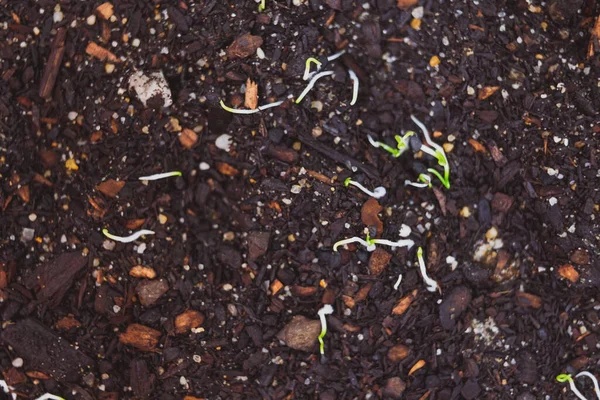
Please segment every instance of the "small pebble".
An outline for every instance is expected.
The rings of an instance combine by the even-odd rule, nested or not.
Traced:
[[[105,250],[111,251],[115,248],[116,244],[114,241],[108,240],[104,240],[103,245],[102,245]]]
[[[24,364],[24,362],[22,358],[19,357],[14,359],[13,358],[12,363],[13,367],[17,368],[21,368]]]
[[[410,227],[404,224],[402,224],[399,233],[400,237],[406,238],[411,235],[412,230]]]
[[[201,171],[205,171],[210,169],[210,165],[209,164],[205,162],[201,162],[199,165],[199,167]]]
[[[132,43],[131,43],[133,47],[137,47],[136,48],[140,46],[140,39],[136,38],[134,39],[133,39]]]
[[[78,114],[77,112],[73,111],[72,111],[68,113],[68,116],[69,120],[73,121],[77,118]]]
[[[461,209],[460,214],[463,218],[469,218],[471,215],[470,209],[466,206]]]
[[[422,19],[424,15],[424,8],[421,6],[414,8],[411,13],[412,17],[416,19]]]
[[[302,188],[301,186],[297,185],[293,185],[291,189],[291,193],[298,194],[301,192]]]
[[[556,197],[552,197],[548,200],[550,205],[552,206],[556,205],[558,201],[557,201]]]
[[[86,23],[91,26],[95,24],[96,22],[96,16],[92,14],[86,19]]]
[[[30,228],[23,228],[21,236],[21,240],[24,242],[27,242],[32,241],[35,235],[35,230]]]
[[[167,216],[163,214],[159,214],[158,218],[159,222],[159,223],[163,225],[166,224],[167,220],[168,220]]]
[[[231,148],[231,141],[232,137],[230,135],[226,134],[222,134],[216,139],[215,143],[216,147],[227,152],[229,152]]]
[[[32,214],[29,214],[28,218],[31,222],[35,222],[37,219],[37,215],[34,213],[30,213]]]

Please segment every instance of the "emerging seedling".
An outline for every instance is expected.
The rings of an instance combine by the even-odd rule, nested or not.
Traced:
[[[143,229],[136,232],[129,236],[123,237],[111,234],[110,234],[106,228],[105,227],[102,231],[103,234],[110,239],[116,241],[123,243],[129,243],[133,242],[141,237],[141,236],[146,235],[154,235],[155,233],[154,231],[148,230]]]
[[[358,96],[359,88],[359,80],[355,72],[351,69],[348,70],[351,80],[352,78],[353,84],[353,92],[352,99],[350,103],[351,106],[355,104],[357,100]]]
[[[576,375],[576,379],[582,376],[585,376],[591,379],[593,383],[594,387],[594,391],[598,399],[600,400],[600,389],[599,384],[597,379],[594,375],[587,371],[582,371]]]
[[[265,10],[266,8],[266,0],[261,0],[258,7],[258,11],[261,12]]]
[[[303,77],[303,80],[309,80],[312,75],[310,71],[311,67],[311,63],[313,63],[317,65],[317,71],[319,70],[322,65],[321,61],[313,57],[308,57],[305,64],[305,69]]]
[[[327,326],[326,315],[332,314],[334,310],[330,304],[326,304],[317,312],[320,318],[321,326],[321,330],[320,334],[318,338],[320,345],[320,354],[324,356],[324,343],[323,338],[327,332]]]
[[[373,252],[376,248],[375,244],[386,245],[392,247],[408,247],[409,249],[414,245],[414,241],[407,239],[403,239],[396,241],[396,242],[384,239],[371,239],[369,234],[366,232],[366,239],[364,240],[358,237],[353,237],[336,242],[333,247],[333,250],[337,252],[337,247],[345,245],[351,243],[359,243],[366,247],[368,252]]]
[[[402,280],[403,276],[402,274],[399,274],[399,276],[396,282],[393,287],[395,289],[393,290],[398,290],[399,287]]]
[[[340,57],[347,52],[344,50],[341,51],[332,55],[328,57],[327,56],[327,61],[330,62],[335,60]]]
[[[408,180],[405,180],[405,185],[408,186],[413,186],[419,188],[424,188],[431,187],[431,178],[428,174],[421,173],[418,178],[421,183],[417,182],[413,182]]]
[[[566,374],[559,374],[556,378],[557,382],[563,383],[568,381],[569,383],[570,388],[575,395],[581,400],[587,400],[587,398],[579,391],[575,385],[574,381],[571,376],[572,375]]]
[[[421,150],[435,158],[440,166],[444,169],[444,177],[438,171],[433,168],[426,170],[436,176],[442,183],[446,189],[450,189],[450,183],[449,179],[450,169],[449,164],[444,149],[436,143],[432,141],[428,131],[424,124],[411,114],[412,121],[420,128],[424,135],[427,145],[422,145]]]
[[[415,134],[414,132],[408,131],[404,136],[396,135],[394,136],[397,143],[397,148],[394,148],[382,142],[376,141],[368,134],[368,139],[371,145],[376,148],[381,148],[390,153],[393,157],[398,158],[402,154],[409,148],[408,143],[409,137]]]
[[[138,179],[144,181],[158,180],[176,176],[182,176],[182,172],[178,171],[170,171],[172,172],[161,173],[148,176],[139,177]]]
[[[4,393],[8,394],[10,393],[13,400],[15,400],[17,399],[17,395],[14,393],[12,393],[13,388],[9,386],[8,385],[5,380],[0,380],[0,387],[3,391]]]
[[[366,194],[374,198],[378,199],[384,197],[386,194],[386,190],[385,188],[381,186],[377,187],[372,191],[371,191],[367,189],[359,183],[355,181],[351,180],[350,176],[349,178],[346,178],[344,182],[344,186],[347,187],[350,185],[352,185],[358,188]]]
[[[63,398],[49,393],[45,393],[45,394],[37,398],[36,400],[66,400]]]
[[[433,292],[438,291],[439,287],[436,281],[430,278],[427,274],[426,268],[423,256],[423,252],[422,247],[419,247],[417,251],[417,255],[421,274],[425,283],[426,283],[428,291]]]
[[[260,106],[255,109],[246,110],[242,109],[236,109],[229,107],[221,100],[220,103],[221,107],[225,110],[231,113],[237,114],[241,114],[245,115],[254,114],[267,109],[279,106],[279,105],[283,104],[283,101],[279,101]]]
[[[314,86],[317,80],[321,78],[327,76],[332,75],[335,73],[332,71],[325,71],[317,74],[311,79],[307,86],[296,100],[296,104],[299,104],[308,93]]]

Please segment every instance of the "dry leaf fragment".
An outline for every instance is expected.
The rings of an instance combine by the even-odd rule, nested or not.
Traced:
[[[392,311],[392,314],[396,315],[400,315],[404,314],[416,297],[418,291],[415,289],[408,295],[400,299],[395,306]]]
[[[417,361],[414,365],[410,370],[408,374],[408,376],[410,376],[415,372],[420,369],[424,367],[426,363],[425,361],[421,359],[422,360]]]
[[[27,185],[22,185],[24,186],[20,186],[17,190],[17,193],[23,202],[28,203],[30,200],[30,193],[29,186]]]
[[[69,314],[61,319],[56,323],[56,327],[59,329],[64,330],[69,330],[75,328],[81,327],[81,323],[77,320],[76,320],[72,314]]]
[[[119,337],[120,342],[126,345],[130,345],[142,351],[153,351],[158,344],[161,332],[140,324],[132,324],[127,327],[126,331],[120,334]]]
[[[48,380],[52,378],[48,375],[39,371],[26,371],[25,374],[29,377],[33,379],[46,380]]]
[[[388,351],[387,356],[390,361],[394,363],[396,363],[403,360],[407,357],[408,357],[410,351],[408,347],[402,344],[398,344],[391,347]]]
[[[517,299],[517,303],[522,307],[531,307],[537,309],[542,306],[542,299],[538,296],[528,293],[519,291],[516,295]]]
[[[118,62],[120,61],[113,53],[106,49],[100,46],[93,42],[89,42],[88,46],[86,48],[86,53],[91,56],[96,58],[101,61],[105,61],[107,60],[113,62]]]
[[[96,186],[96,189],[105,195],[109,197],[114,198],[122,189],[125,185],[125,181],[118,181],[111,179],[109,179]]]
[[[376,236],[380,235],[383,230],[383,223],[379,218],[378,213],[381,212],[382,208],[379,203],[375,199],[371,197],[367,202],[365,202],[361,210],[361,219],[364,225],[368,226],[375,226],[377,231]]]
[[[109,2],[105,2],[96,8],[96,13],[102,18],[106,20],[110,19],[110,17],[112,17],[114,13],[113,9],[113,5]]]
[[[469,138],[468,140],[469,144],[473,147],[473,149],[477,152],[485,153],[486,151],[485,147],[479,142],[476,140],[472,138]]]
[[[175,325],[176,333],[179,334],[185,333],[202,325],[204,321],[204,316],[199,312],[195,310],[188,310],[177,316],[175,320]]]
[[[595,24],[591,32],[590,40],[589,40],[587,56],[589,58],[593,57],[595,55],[595,51],[600,48],[600,15],[596,20]]]
[[[145,222],[145,219],[143,218],[141,219],[132,219],[127,221],[125,226],[127,227],[125,228],[132,230],[136,230],[142,226]]]
[[[500,86],[486,86],[484,87],[478,91],[478,99],[480,100],[484,100],[488,98],[498,91],[500,88]]]
[[[245,102],[245,107],[252,109],[256,109],[258,106],[258,87],[257,83],[252,81],[248,78],[246,83]]]
[[[397,0],[397,7],[405,11],[409,9],[410,7],[415,6],[418,2],[418,0]]]
[[[567,264],[560,266],[558,272],[560,276],[574,283],[579,279],[579,274],[571,264]]]

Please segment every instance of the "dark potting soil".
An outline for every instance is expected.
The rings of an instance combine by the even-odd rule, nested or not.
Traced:
[[[600,24],[595,0],[293,0],[268,0],[262,13],[255,1],[50,1],[0,0],[0,344],[0,371],[18,398],[35,398],[48,392],[70,399],[374,399],[569,399],[574,397],[555,375],[586,370],[599,376],[600,198]],[[409,116],[420,118],[448,155],[451,187],[446,190],[434,176],[432,188],[406,186],[428,168],[437,168],[435,160],[418,150],[424,138]],[[374,253],[355,243],[333,251],[334,242],[355,236],[364,238],[366,228],[374,239],[413,239],[413,248],[378,246]],[[394,136],[413,129],[409,150],[397,158],[369,143],[368,136],[393,146]],[[295,101],[308,83],[302,76],[309,56],[319,59],[321,72],[328,71],[298,105]],[[321,357],[317,338],[321,330],[318,312],[325,303],[333,307]],[[343,183],[348,176],[370,189],[383,185],[388,195],[376,200]],[[429,292],[418,269],[417,248],[423,247],[428,274],[440,290]],[[283,104],[248,115],[231,114],[218,103],[244,110],[282,100]],[[125,237],[141,229],[154,231],[128,244],[104,237],[102,230]],[[182,176],[141,182],[138,177],[179,170]],[[347,71],[354,70],[360,83],[357,101],[351,106],[354,81]],[[593,397],[591,381],[576,380],[583,393]]]

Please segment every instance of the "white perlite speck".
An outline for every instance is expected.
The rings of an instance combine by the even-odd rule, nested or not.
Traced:
[[[148,101],[153,97],[158,95],[162,98],[164,107],[167,107],[173,104],[171,91],[162,71],[151,73],[147,75],[142,71],[138,71],[129,77],[129,88],[135,90],[136,94],[145,107]]]
[[[227,152],[229,152],[231,148],[231,141],[232,137],[230,135],[226,134],[222,134],[216,139],[215,143],[216,147]]]
[[[553,206],[557,204],[557,200],[556,197],[552,197],[548,200],[550,205]]]
[[[412,230],[410,227],[405,224],[402,224],[399,233],[400,237],[406,238],[407,237],[411,234]]]

